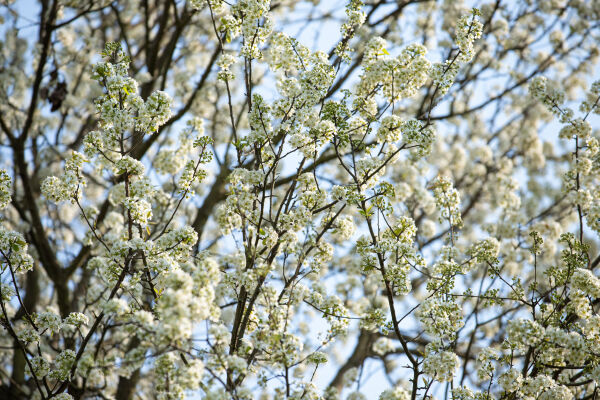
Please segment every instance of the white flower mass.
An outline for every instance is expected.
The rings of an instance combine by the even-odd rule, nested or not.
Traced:
[[[600,52],[600,2],[577,0],[402,0],[130,0],[11,0],[0,6],[0,399],[71,400],[97,399],[318,400],[596,400],[600,389]]]

